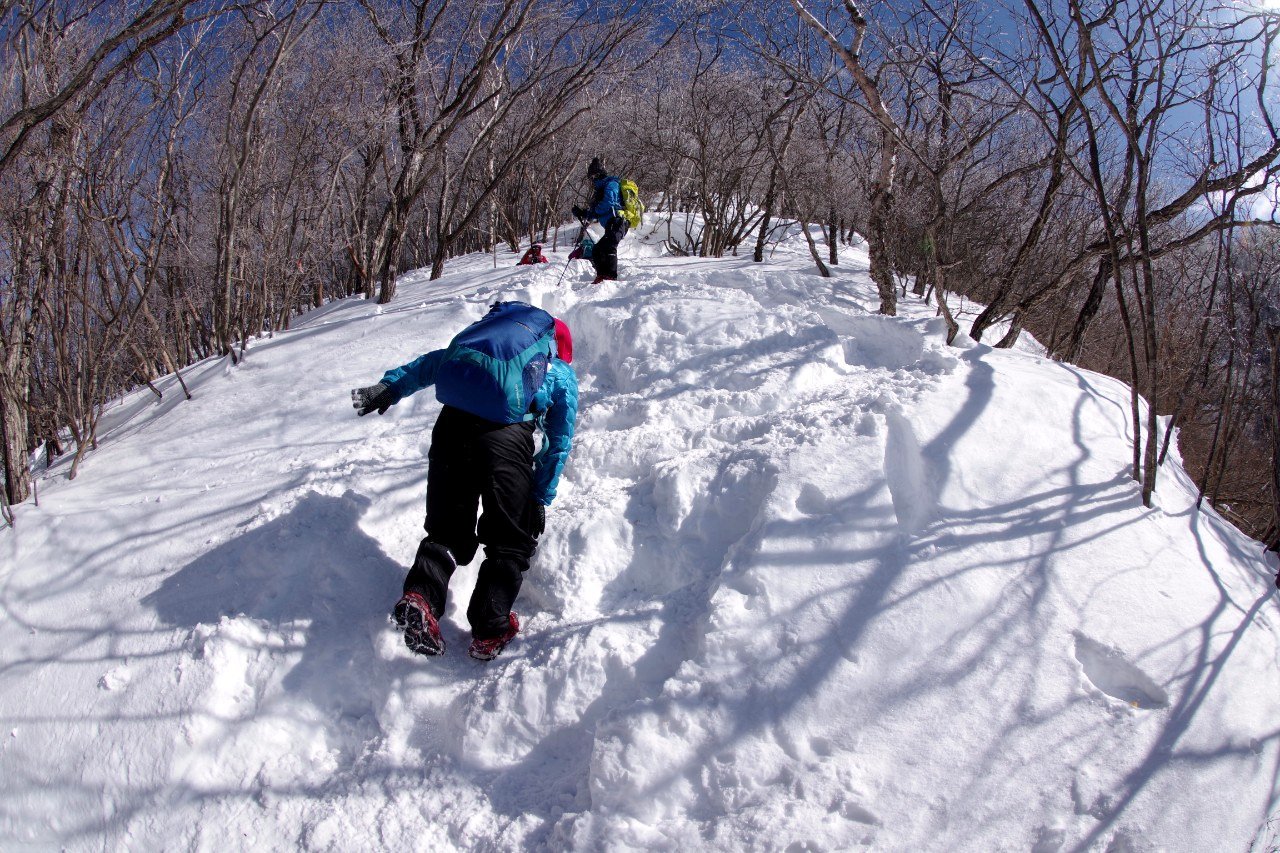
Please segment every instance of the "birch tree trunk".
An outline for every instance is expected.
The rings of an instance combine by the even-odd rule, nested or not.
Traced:
[[[1272,485],[1272,507],[1273,519],[1272,532],[1266,544],[1269,551],[1280,553],[1280,326],[1269,326],[1267,332],[1270,345],[1270,428],[1272,459],[1271,471]],[[1280,585],[1280,574],[1276,581]]]
[[[850,44],[846,46],[798,0],[790,0],[792,6],[805,24],[818,33],[839,58],[858,86],[867,108],[879,127],[878,152],[875,168],[869,180],[868,242],[870,261],[870,274],[876,285],[880,300],[879,313],[896,316],[896,290],[888,245],[888,233],[902,132],[881,96],[878,85],[863,65],[862,52],[868,32],[868,22],[856,0],[842,0],[853,31]]]

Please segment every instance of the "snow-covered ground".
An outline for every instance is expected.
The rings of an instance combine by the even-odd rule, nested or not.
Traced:
[[[863,254],[847,249],[836,279],[819,279],[794,233],[765,262],[666,257],[657,236],[624,244],[623,281],[592,289],[586,264],[576,264],[558,288],[565,250],[539,269],[468,258],[437,283],[411,273],[388,307],[357,300],[329,305],[273,339],[255,342],[240,367],[212,359],[187,371],[196,399],[182,403],[174,381],[130,396],[107,413],[101,443],[72,482],[56,463],[0,544],[0,849],[145,850],[549,850],[1276,851],[1280,830],[1280,613],[1262,549],[1194,502],[1194,488],[1176,461],[1163,469],[1156,509],[1145,509],[1129,476],[1128,392],[1117,381],[1045,359],[1030,340],[1018,351],[947,345],[929,307],[908,301],[900,318],[879,317]],[[533,301],[572,326],[583,401],[575,450],[518,606],[528,628],[494,663],[470,661],[462,609],[480,559],[454,579],[443,659],[412,656],[386,618],[421,534],[428,433],[440,406],[425,391],[378,417],[356,418],[347,391],[447,340],[499,298]]]

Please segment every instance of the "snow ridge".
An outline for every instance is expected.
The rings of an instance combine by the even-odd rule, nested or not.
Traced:
[[[962,339],[950,348],[930,307],[906,302],[901,318],[878,317],[864,254],[848,250],[835,280],[814,276],[795,233],[765,263],[664,257],[659,233],[624,244],[623,282],[593,287],[576,267],[558,288],[563,251],[543,270],[471,258],[438,283],[410,274],[389,307],[352,301],[322,308],[291,332],[255,344],[237,369],[213,360],[190,371],[191,403],[134,395],[108,414],[103,443],[73,483],[47,473],[40,507],[20,507],[18,530],[1,533],[0,632],[0,848],[387,849],[430,843],[443,849],[656,850],[1133,850],[1268,849],[1279,795],[1280,619],[1257,548],[1210,512],[1200,512],[1175,461],[1149,511],[1125,475],[1127,391],[1116,382],[1046,360],[1033,342],[1004,353]],[[345,391],[435,346],[501,298],[532,301],[572,327],[583,401],[573,455],[519,603],[526,631],[491,665],[466,659],[464,606],[479,561],[458,571],[443,629],[449,653],[432,661],[410,655],[386,618],[420,534],[426,454],[438,403],[419,393],[380,417],[354,418]]]

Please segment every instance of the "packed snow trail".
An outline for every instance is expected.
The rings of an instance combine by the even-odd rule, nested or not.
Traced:
[[[388,849],[429,843],[446,849],[981,850],[1272,850],[1280,752],[1279,616],[1259,547],[1195,504],[1193,488],[1178,465],[1168,465],[1151,511],[1128,476],[1127,390],[1117,382],[1042,358],[1032,342],[1015,352],[947,345],[929,307],[909,303],[899,319],[869,313],[877,299],[856,251],[829,281],[812,274],[802,240],[792,234],[765,264],[663,256],[659,237],[623,243],[623,282],[592,288],[582,263],[556,288],[565,252],[541,269],[470,258],[438,283],[407,275],[388,307],[353,300],[325,307],[277,338],[255,342],[239,367],[211,360],[190,371],[194,401],[136,393],[106,414],[102,445],[69,483],[60,463],[41,482],[41,506],[20,506],[18,530],[2,532],[0,848]],[[439,405],[424,391],[379,416],[354,417],[347,391],[446,341],[497,299],[524,299],[563,317],[574,331],[582,405],[575,448],[518,605],[526,631],[492,664],[467,659],[464,607],[479,559],[453,579],[443,659],[412,656],[386,618],[421,534],[427,446]]]

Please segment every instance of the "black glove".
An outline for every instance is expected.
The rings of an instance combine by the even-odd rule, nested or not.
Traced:
[[[531,534],[536,538],[540,537],[545,532],[546,514],[546,508],[542,503],[535,502],[534,529]]]
[[[379,383],[368,387],[353,389],[351,393],[354,408],[358,409],[358,415],[363,416],[376,409],[379,415],[384,414],[390,406],[398,402],[399,397],[394,390],[384,383]]]
[[[583,220],[587,218],[589,211],[576,205],[572,207],[572,212],[575,217],[580,220]]]

